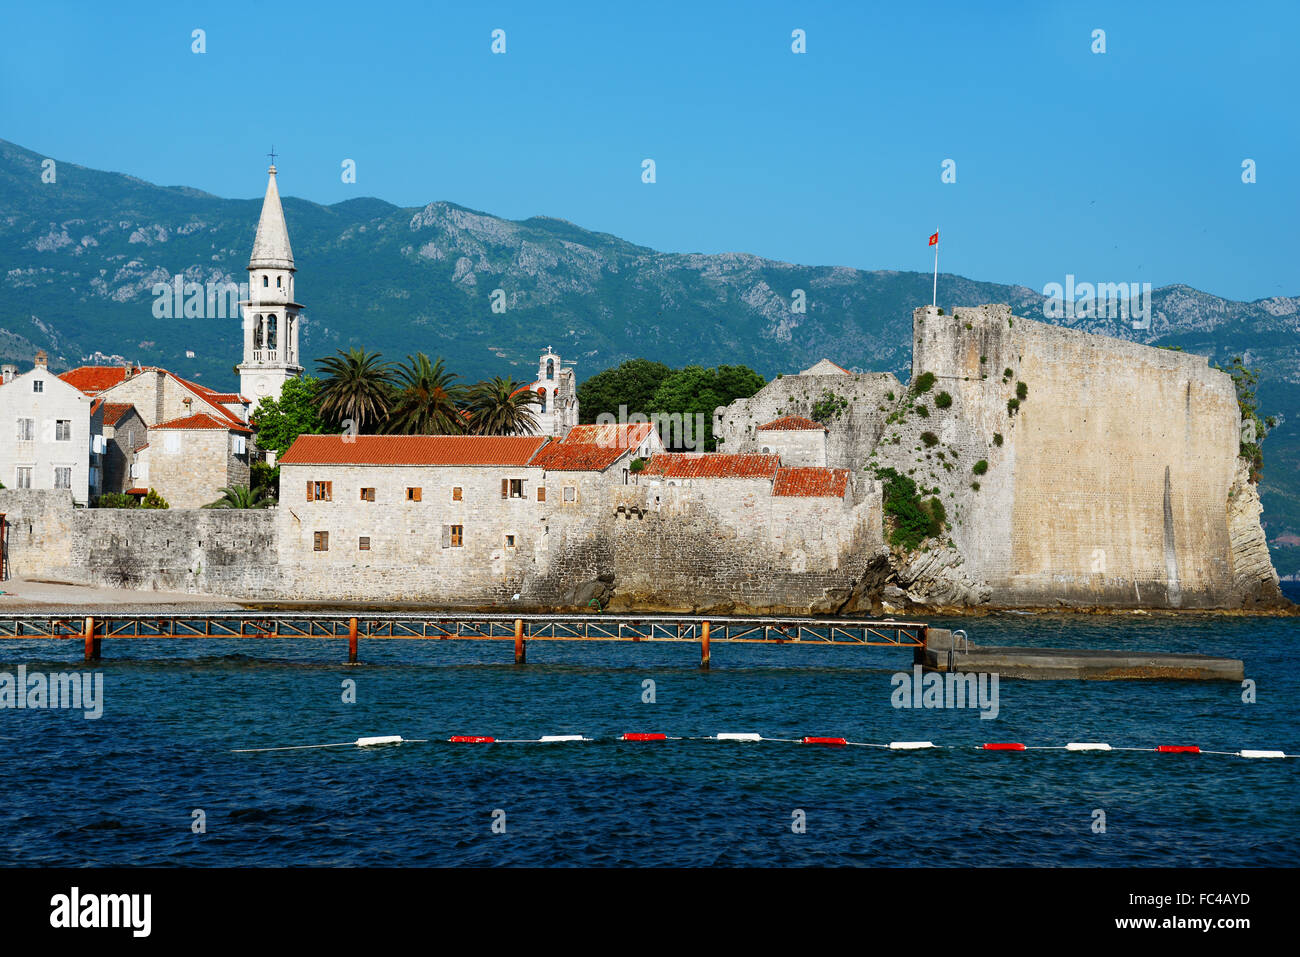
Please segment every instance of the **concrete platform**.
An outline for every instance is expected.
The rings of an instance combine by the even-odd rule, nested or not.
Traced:
[[[1241,660],[1207,655],[1048,648],[979,646],[958,640],[954,649],[953,633],[949,630],[930,628],[927,648],[915,650],[914,661],[928,671],[947,672],[997,673],[1000,677],[1039,680],[1216,680],[1240,682],[1244,677],[1244,665]]]

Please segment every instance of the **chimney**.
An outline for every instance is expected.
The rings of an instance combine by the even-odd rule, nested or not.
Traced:
[[[134,376],[135,372],[133,364],[129,361],[124,364],[124,380],[129,380]]]
[[[6,364],[0,367],[0,384],[6,384],[12,381],[17,376],[17,366],[10,364]]]
[[[40,350],[35,354],[34,363],[35,368],[47,368],[48,356],[44,350]]]

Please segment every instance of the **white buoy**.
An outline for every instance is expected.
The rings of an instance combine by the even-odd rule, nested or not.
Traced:
[[[1111,746],[1107,743],[1083,742],[1070,742],[1065,747],[1067,751],[1112,751]]]
[[[1243,750],[1238,753],[1242,758],[1286,758],[1285,751],[1275,750]]]
[[[889,744],[890,750],[912,750],[934,748],[935,746],[931,741],[894,741]]]
[[[762,736],[757,733],[718,733],[715,737],[716,740],[722,741],[726,740],[735,741],[758,742],[762,740]]]
[[[549,743],[579,741],[589,740],[581,735],[545,735],[538,739],[540,743]]]
[[[399,735],[393,735],[391,736],[382,736],[360,737],[355,742],[356,746],[361,747],[365,747],[396,744],[402,743],[404,739]]]

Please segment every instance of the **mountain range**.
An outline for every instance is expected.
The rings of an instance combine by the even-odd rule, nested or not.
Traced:
[[[297,267],[296,293],[305,306],[301,353],[310,360],[356,344],[398,359],[418,350],[441,357],[467,380],[498,374],[531,382],[539,353],[549,345],[574,366],[579,380],[631,357],[648,357],[671,365],[745,363],[768,377],[799,370],[826,356],[847,368],[909,374],[912,309],[931,295],[930,273],[789,264],[746,253],[664,253],[548,216],[512,221],[443,201],[412,209],[365,197],[326,206],[290,197],[283,200]],[[37,348],[45,349],[55,370],[114,355],[146,365],[161,365],[216,389],[234,389],[243,341],[238,318],[156,318],[153,289],[158,282],[240,283],[244,277],[262,199],[229,200],[187,187],[160,187],[132,177],[55,160],[53,183],[42,155],[0,139],[0,358],[28,367]],[[1080,330],[1205,354],[1221,365],[1235,354],[1260,371],[1260,410],[1281,420],[1264,445],[1263,519],[1279,573],[1300,574],[1300,296],[1232,302],[1179,283],[1153,290],[1150,328],[1137,330],[1127,321],[1105,317],[1051,320]],[[1045,297],[1032,289],[940,273],[941,306],[1007,302],[1020,315],[1045,319]],[[796,289],[805,291],[806,311],[792,309]]]

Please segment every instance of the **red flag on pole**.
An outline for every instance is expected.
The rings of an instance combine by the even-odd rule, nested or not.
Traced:
[[[936,246],[938,242],[938,232],[936,232],[930,236],[928,244],[930,246]]]

